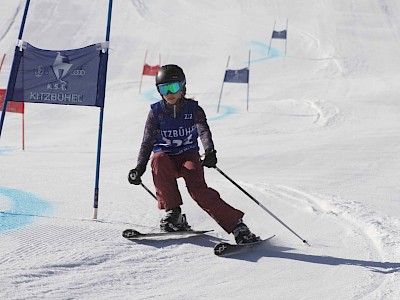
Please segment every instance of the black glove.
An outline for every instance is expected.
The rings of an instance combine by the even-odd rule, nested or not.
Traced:
[[[217,159],[216,154],[217,151],[213,149],[206,149],[205,154],[204,160],[201,161],[202,166],[210,168],[215,168],[217,163]]]
[[[140,185],[142,182],[141,177],[145,171],[146,169],[146,167],[142,165],[138,165],[137,167],[129,171],[128,178],[129,183],[136,185]]]

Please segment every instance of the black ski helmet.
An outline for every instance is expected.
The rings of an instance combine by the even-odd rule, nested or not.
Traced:
[[[186,92],[186,86],[185,88],[186,80],[185,75],[183,71],[179,66],[171,64],[167,65],[161,66],[157,73],[156,78],[156,85],[173,82],[181,82],[183,85],[182,90],[184,96]]]

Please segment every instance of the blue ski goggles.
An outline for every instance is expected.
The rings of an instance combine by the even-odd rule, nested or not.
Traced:
[[[174,82],[157,85],[157,88],[160,94],[162,95],[166,95],[169,93],[170,93],[174,94],[182,90],[183,87],[185,83],[185,81],[181,82]]]

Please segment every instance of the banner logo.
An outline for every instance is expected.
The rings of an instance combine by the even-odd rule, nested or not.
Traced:
[[[53,71],[57,79],[62,82],[66,84],[68,83],[62,80],[66,75],[67,75],[69,70],[72,66],[73,65],[69,63],[69,59],[65,56],[61,55],[61,53],[59,52],[57,52],[57,56],[52,66]]]
[[[38,78],[42,77],[43,75],[47,75],[48,73],[43,65],[39,65],[36,70],[35,72],[35,76]]]

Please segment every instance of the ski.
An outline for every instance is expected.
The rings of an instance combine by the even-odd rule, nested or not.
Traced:
[[[150,239],[171,238],[175,237],[176,238],[193,236],[200,235],[213,231],[214,230],[189,230],[185,231],[165,232],[153,232],[143,233],[133,229],[127,229],[123,231],[122,236],[127,239],[131,240]]]
[[[228,256],[240,253],[248,250],[258,246],[272,239],[272,238],[276,236],[274,235],[267,238],[253,243],[241,244],[233,244],[225,242],[222,242],[215,245],[214,250],[214,254],[218,256]]]

